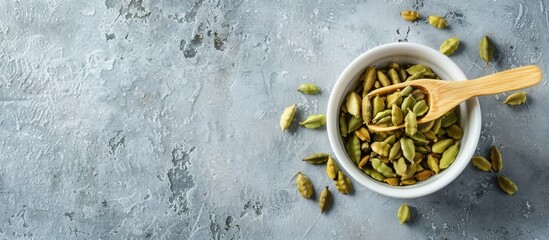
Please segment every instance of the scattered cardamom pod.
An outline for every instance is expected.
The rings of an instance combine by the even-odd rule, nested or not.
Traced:
[[[398,211],[397,216],[399,220],[400,224],[403,224],[409,220],[411,216],[411,212],[410,209],[407,204],[403,204],[399,207]]]
[[[447,27],[448,25],[447,21],[442,17],[440,16],[432,15],[434,16],[428,16],[428,20],[431,25],[437,28],[441,28],[440,29]]]
[[[479,47],[479,52],[481,59],[482,59],[487,63],[491,61],[493,57],[494,53],[494,49],[493,45],[491,41],[487,36],[483,36],[483,37],[480,42]]]
[[[297,178],[296,182],[297,188],[302,197],[308,199],[312,196],[313,192],[313,188],[311,183],[308,177],[303,174],[299,171],[297,173]]]
[[[283,132],[290,127],[291,124],[295,116],[297,105],[295,104],[292,105],[286,108],[281,116],[279,125],[282,131]]]
[[[408,21],[413,21],[417,20],[420,16],[421,15],[417,12],[412,10],[404,10],[406,11],[401,11],[400,14],[402,17],[404,19]]]
[[[482,171],[491,172],[491,164],[488,160],[481,156],[473,156],[471,161],[472,161],[473,166]]]
[[[302,84],[298,87],[298,91],[299,91],[305,94],[315,94],[319,92],[320,91],[318,87],[314,84]]]
[[[452,55],[458,48],[459,47],[460,39],[456,37],[452,37],[444,41],[441,45],[439,49],[440,52],[448,56]]]
[[[338,176],[335,182],[336,187],[340,193],[347,194],[351,192],[352,188],[352,186],[350,180],[340,171],[338,171]]]
[[[490,150],[490,154],[491,164],[492,169],[496,171],[497,172],[501,172],[503,166],[502,157],[502,156],[499,150],[496,146],[492,146]]]
[[[509,95],[503,103],[505,104],[512,105],[518,105],[523,104],[526,102],[527,98],[527,93],[525,92],[519,92]]]
[[[518,191],[518,187],[516,185],[512,180],[507,177],[502,176],[498,176],[497,179],[498,184],[502,190],[506,193],[510,195],[512,195]]]
[[[326,172],[329,178],[333,180],[334,180],[338,177],[337,176],[339,169],[337,165],[330,155],[328,155],[328,159],[326,163]]]
[[[333,200],[331,192],[330,193],[329,188],[327,185],[323,191],[322,191],[320,196],[319,199],[319,205],[321,212],[322,213],[323,213],[329,209],[331,205]]]
[[[323,164],[327,162],[330,157],[330,154],[324,153],[314,153],[316,154],[312,154],[304,158],[303,161],[304,161],[310,164]]]
[[[317,114],[319,115],[310,115],[305,121],[301,122],[299,122],[300,125],[305,127],[307,128],[314,129],[319,127],[325,125],[326,121],[326,119],[325,115],[321,114]]]

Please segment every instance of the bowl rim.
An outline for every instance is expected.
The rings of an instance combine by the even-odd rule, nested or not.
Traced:
[[[390,43],[381,45],[373,48],[363,53],[356,58],[343,70],[332,89],[328,103],[327,110],[327,130],[330,143],[336,157],[336,160],[348,176],[367,188],[382,195],[397,198],[415,198],[425,196],[435,192],[448,185],[460,175],[468,164],[475,151],[480,137],[481,127],[481,111],[479,102],[477,98],[472,98],[461,104],[466,106],[467,110],[464,114],[468,120],[467,132],[461,140],[460,153],[452,165],[435,181],[425,184],[416,186],[414,185],[403,187],[395,187],[385,184],[381,184],[362,173],[349,158],[344,149],[341,138],[339,134],[339,118],[340,104],[347,93],[345,91],[346,85],[353,81],[359,71],[362,72],[365,67],[385,57],[394,56],[413,56],[413,54],[421,54],[428,55],[432,62],[437,62],[441,69],[449,73],[451,80],[467,80],[467,78],[461,69],[447,56],[429,47],[419,44],[418,43]],[[400,52],[397,54],[388,54],[386,53],[396,51]],[[464,140],[466,135],[468,136],[467,141]],[[369,61],[370,58],[376,58],[372,61]],[[459,109],[464,109],[461,105]]]

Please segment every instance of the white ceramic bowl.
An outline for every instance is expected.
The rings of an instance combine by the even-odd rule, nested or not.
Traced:
[[[450,80],[467,80],[466,76],[456,64],[448,57],[431,48],[419,44],[409,43],[391,43],[376,47],[362,54],[349,64],[341,74],[331,92],[327,110],[327,129],[330,143],[339,164],[352,179],[369,189],[383,195],[398,198],[416,198],[430,194],[444,187],[457,178],[467,165],[474,153],[478,142],[481,130],[481,111],[477,98],[470,99],[459,106],[459,122],[463,132],[459,152],[453,164],[448,168],[426,180],[409,186],[391,186],[385,183],[378,182],[359,170],[346,153],[343,140],[339,132],[339,118],[340,108],[348,93],[356,88],[361,82],[360,77],[366,67],[374,65],[381,66],[387,66],[390,62],[416,64],[423,64],[430,67],[441,79]]]

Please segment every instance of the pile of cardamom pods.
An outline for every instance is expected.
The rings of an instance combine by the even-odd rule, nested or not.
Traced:
[[[378,68],[374,66],[367,67],[362,77],[362,83],[355,90],[350,92],[342,106],[339,122],[340,133],[344,140],[347,153],[352,161],[367,175],[378,181],[395,186],[413,185],[418,181],[423,181],[449,167],[453,162],[459,151],[459,141],[463,135],[463,131],[459,125],[458,116],[454,108],[438,119],[426,123],[418,124],[416,119],[425,115],[429,109],[427,105],[425,92],[410,86],[385,95],[378,95],[371,99],[367,94],[375,89],[421,78],[439,79],[429,67],[419,64],[401,66],[397,63],[392,63],[384,68]],[[380,126],[399,125],[404,121],[405,128],[391,131],[373,131],[366,126],[371,122]]]

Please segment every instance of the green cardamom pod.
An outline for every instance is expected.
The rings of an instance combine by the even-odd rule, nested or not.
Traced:
[[[512,105],[518,105],[523,104],[526,102],[527,98],[527,93],[525,92],[519,92],[509,95],[503,103],[505,104]]]
[[[497,178],[498,184],[502,190],[506,193],[510,195],[512,195],[518,191],[518,187],[516,185],[512,180],[507,177],[502,176],[498,176]]]
[[[437,139],[436,133],[435,135],[432,131],[428,130],[430,131],[423,132],[424,135],[426,139],[432,142],[437,142],[438,138]]]
[[[419,89],[414,89],[411,93],[411,94],[417,102],[418,101],[423,100],[425,97],[425,92],[423,90]]]
[[[299,171],[297,173],[297,177],[296,182],[297,188],[302,197],[308,199],[312,196],[313,192],[313,188],[311,183],[308,177],[303,174]]]
[[[457,116],[453,111],[452,113],[447,116],[446,116],[442,119],[441,126],[444,128],[446,128],[456,123],[458,119],[457,120]]]
[[[321,212],[322,213],[323,213],[329,209],[331,205],[333,200],[331,192],[330,193],[329,188],[327,185],[323,191],[322,191],[320,196],[319,199],[319,205]]]
[[[432,155],[427,155],[427,163],[430,169],[436,173],[434,174],[438,174],[440,172],[439,163],[439,159],[435,157]]]
[[[491,61],[493,57],[494,53],[494,48],[492,43],[490,39],[486,36],[485,36],[480,40],[479,51],[480,57],[487,63]]]
[[[295,116],[297,105],[295,104],[292,105],[286,108],[281,116],[279,124],[282,131],[283,132],[290,127],[291,124]]]
[[[414,163],[415,152],[415,148],[413,140],[409,138],[405,137],[404,137],[400,139],[401,149],[403,154],[406,159],[412,163]]]
[[[458,48],[459,47],[460,39],[456,37],[452,37],[444,41],[441,45],[439,49],[440,52],[448,56],[449,56],[455,52]]]
[[[340,193],[345,194],[351,193],[352,187],[350,180],[340,171],[338,171],[338,176],[335,182],[336,187]]]
[[[401,109],[395,104],[393,106],[392,104],[391,115],[391,119],[394,126],[397,126],[402,123],[403,119],[403,113]]]
[[[400,69],[400,65],[397,63],[393,63],[395,62],[389,64],[389,68],[394,69],[398,71]]]
[[[396,136],[394,135],[390,135],[386,137],[383,141],[383,142],[388,144],[391,145],[395,143],[396,141]]]
[[[347,137],[348,131],[348,127],[347,123],[346,114],[344,113],[342,113],[339,120],[340,128],[340,132],[343,137]]]
[[[346,106],[348,110],[349,114],[350,114],[356,117],[356,118],[360,118],[361,116],[361,105],[362,99],[356,92],[352,91],[351,91],[347,97]]]
[[[418,130],[424,133],[428,131],[433,127],[435,122],[433,121],[429,121],[429,122],[418,124]]]
[[[412,10],[404,10],[406,11],[401,11],[400,14],[404,20],[410,21],[414,21],[418,19],[420,16],[421,15],[417,12]]]
[[[388,143],[382,142],[375,142],[371,144],[371,147],[372,151],[382,156],[389,156],[390,149],[391,147]]]
[[[404,123],[405,129],[405,133],[409,136],[411,136],[415,134],[417,130],[417,121],[415,113],[412,110],[408,109],[408,112],[405,118],[405,125]]]
[[[383,87],[385,87],[391,85],[391,82],[387,76],[388,75],[386,75],[382,72],[381,71],[377,71],[377,78],[379,82],[380,82]]]
[[[417,103],[415,98],[411,95],[410,95],[404,99],[401,106],[401,109],[404,115],[407,115],[408,111],[408,109],[412,109],[415,104]]]
[[[372,165],[373,169],[382,174],[383,176],[388,177],[393,177],[394,175],[394,171],[379,159],[377,158],[371,158],[370,161]]]
[[[441,169],[445,169],[449,167],[454,161],[458,153],[458,148],[459,142],[456,142],[455,144],[451,146],[445,151],[444,151],[440,160],[439,167]]]
[[[402,155],[401,145],[399,141],[398,143],[394,143],[389,153],[389,159],[391,160],[400,158]]]
[[[426,146],[416,145],[415,148],[417,149],[415,149],[417,153],[415,154],[419,153],[423,154],[427,154],[431,152],[430,146]]]
[[[442,119],[443,118],[439,118],[435,120],[434,121],[433,125],[430,130],[435,134],[437,134],[441,127]],[[457,117],[456,120],[457,122]]]
[[[379,81],[376,81],[374,84],[374,89],[381,88],[382,85],[381,84]]]
[[[325,125],[326,121],[326,119],[325,115],[321,114],[317,114],[319,115],[310,115],[305,121],[301,122],[299,122],[300,125],[305,127],[307,128],[314,129],[319,127]]]
[[[401,180],[402,181],[412,178],[413,178],[414,174],[416,173],[418,169],[418,165],[416,164],[411,164],[407,169],[405,174],[402,175]]]
[[[381,119],[390,115],[391,115],[391,110],[388,109],[377,113],[373,119],[372,118],[372,123],[376,123]]]
[[[386,106],[387,108],[391,108],[394,105],[401,105],[402,101],[402,97],[400,96],[400,92],[398,91],[388,95],[387,98],[387,102]]]
[[[481,156],[473,156],[471,161],[472,161],[473,166],[482,171],[490,172],[492,171],[491,168],[492,167],[490,162],[485,158]]]
[[[410,76],[406,79],[406,82],[409,81],[420,79],[422,79],[424,76],[426,71],[424,70],[419,72],[418,72]]]
[[[371,121],[372,115],[372,104],[369,97],[367,96],[365,96],[362,100],[362,116],[363,122],[367,124],[368,123]]]
[[[350,137],[350,138],[346,145],[346,150],[350,158],[356,163],[358,163],[361,157],[361,151],[360,140],[354,135]]]
[[[348,127],[348,133],[351,133],[360,128],[363,124],[363,122],[361,118],[357,118],[353,116],[351,116],[349,120]]]
[[[411,75],[413,75],[417,73],[422,72],[425,74],[430,73],[429,75],[433,74],[434,75],[431,69],[428,67],[424,65],[420,64],[417,64],[412,66],[407,69],[406,70],[407,73]]]
[[[432,16],[428,16],[428,20],[431,25],[437,28],[444,28],[448,26],[448,24],[446,20],[443,17],[434,15]]]
[[[414,135],[410,136],[413,141],[414,141],[414,145],[419,146],[424,146],[428,144],[429,142],[426,138],[424,134],[419,131],[416,131],[416,133]]]
[[[393,166],[397,175],[402,176],[405,174],[406,174],[407,169],[407,165],[404,158],[402,157],[400,157],[397,161],[393,163]]]
[[[303,161],[304,161],[310,164],[323,164],[327,162],[330,156],[329,154],[325,153],[314,153],[316,154],[312,154],[304,158]]]
[[[320,91],[318,87],[314,84],[302,84],[298,87],[298,91],[299,91],[305,94],[315,94],[319,92]]]
[[[385,102],[383,98],[378,96],[376,96],[373,100],[373,111],[372,116],[376,116],[378,112],[380,112],[384,110],[385,108]]]
[[[432,151],[435,153],[442,153],[447,150],[450,146],[454,144],[454,140],[452,139],[443,139],[438,141],[432,145]]]
[[[388,73],[389,79],[390,77],[391,82],[394,86],[394,84],[399,84],[401,82],[398,72],[394,68],[390,68],[392,69],[389,69]]]
[[[446,134],[450,137],[457,140],[457,139],[461,139],[463,135],[463,132],[461,128],[455,124],[454,124],[450,126],[446,129]]]
[[[375,65],[374,67],[367,67],[363,76],[363,91],[367,93],[371,90],[375,83],[377,77],[377,73]]]
[[[385,177],[380,173],[372,169],[368,168],[364,168],[364,173],[376,180],[381,182],[385,180]]]
[[[402,82],[406,81],[406,80],[408,77],[407,73],[404,68],[400,68],[398,71],[400,78],[400,79]]]
[[[405,87],[400,93],[401,97],[408,97],[411,93],[413,90],[414,89],[410,86]]]
[[[413,111],[416,115],[417,116],[424,116],[427,112],[429,109],[429,107],[427,105],[425,100],[421,100],[414,105],[413,110]]]
[[[503,164],[502,160],[502,156],[499,150],[496,146],[492,146],[490,150],[490,156],[492,169],[498,172],[499,172],[502,170]]]
[[[333,159],[332,159],[330,155],[329,154],[326,164],[326,172],[329,178],[333,180],[334,180],[338,177],[337,176],[339,169],[337,165]]]

